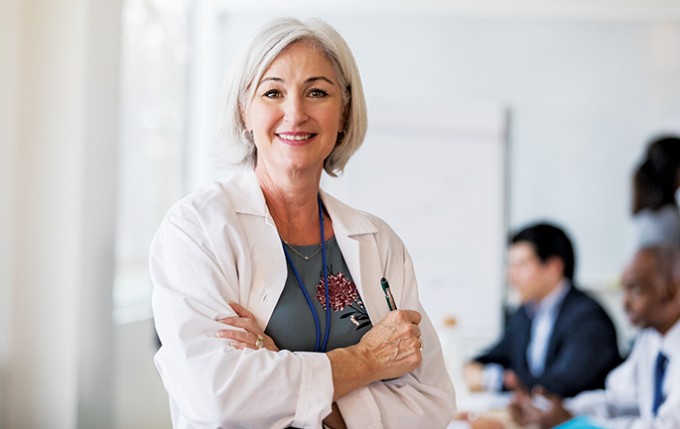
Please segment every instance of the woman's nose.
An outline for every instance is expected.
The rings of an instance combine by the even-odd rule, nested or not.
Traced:
[[[297,96],[293,96],[288,98],[284,104],[284,118],[285,122],[296,125],[305,121],[308,117],[305,104],[303,98]]]

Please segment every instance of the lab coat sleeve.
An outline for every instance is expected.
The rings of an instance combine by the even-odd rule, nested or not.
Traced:
[[[293,426],[301,428],[319,428],[322,420],[331,410],[333,387],[330,363],[325,354],[313,353],[272,352],[267,350],[237,350],[231,347],[228,340],[217,338],[214,333],[226,327],[215,320],[234,314],[227,303],[238,299],[237,251],[232,255],[216,255],[199,217],[186,204],[174,208],[163,222],[153,241],[150,256],[150,268],[153,285],[153,308],[156,326],[162,345],[156,356],[156,364],[170,397],[175,428],[271,428]],[[234,264],[223,264],[222,260],[233,260]]]
[[[419,301],[415,276],[411,259],[400,240],[392,245],[391,252],[395,252],[395,261],[388,266],[391,289],[395,289],[398,308],[418,310],[423,316],[420,325],[423,348],[423,357],[421,366],[409,374],[393,380],[376,382],[354,391],[338,400],[337,404],[349,429],[387,428],[446,428],[455,414],[455,397],[453,385],[446,369],[438,337],[431,322],[425,313]],[[400,283],[392,279],[401,279]],[[401,285],[399,290],[394,286]]]

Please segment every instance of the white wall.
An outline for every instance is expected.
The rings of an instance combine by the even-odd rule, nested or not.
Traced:
[[[11,0],[0,9],[2,32],[0,58],[2,101],[2,151],[0,155],[3,203],[0,212],[3,265],[0,309],[0,360],[2,392],[0,422],[3,428],[42,428],[109,427],[111,423],[111,291],[113,271],[113,239],[117,129],[118,58],[120,5],[119,1],[69,0],[65,1]]]
[[[500,106],[451,105],[430,109],[424,106],[415,111],[408,107],[383,106],[373,110],[366,140],[371,143],[361,147],[346,168],[345,174],[338,178],[322,177],[322,187],[346,203],[381,217],[397,232],[406,245],[413,260],[419,287],[419,298],[442,338],[447,330],[444,320],[456,319],[465,336],[483,344],[493,341],[502,325],[502,311],[505,295],[502,289],[504,270],[506,205],[505,190],[506,111]]]

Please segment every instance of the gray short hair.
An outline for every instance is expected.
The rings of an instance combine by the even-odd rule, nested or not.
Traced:
[[[288,47],[297,42],[303,41],[308,42],[319,48],[332,64],[338,77],[343,94],[343,134],[330,154],[324,162],[324,169],[330,176],[336,176],[342,172],[349,159],[363,143],[367,128],[367,118],[365,100],[359,73],[352,53],[345,41],[336,30],[323,20],[316,18],[310,18],[303,21],[292,18],[280,18],[268,22],[252,34],[241,47],[225,79],[224,92],[224,99],[220,121],[220,146],[228,145],[236,151],[236,163],[254,168],[257,160],[256,146],[246,135],[246,128],[242,115],[247,109],[254,96],[255,89],[263,75],[272,62]]]

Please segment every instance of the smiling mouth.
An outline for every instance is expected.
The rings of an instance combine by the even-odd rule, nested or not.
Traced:
[[[313,133],[284,133],[280,134],[276,134],[279,139],[289,142],[296,142],[294,143],[304,142],[312,138],[317,135]]]

